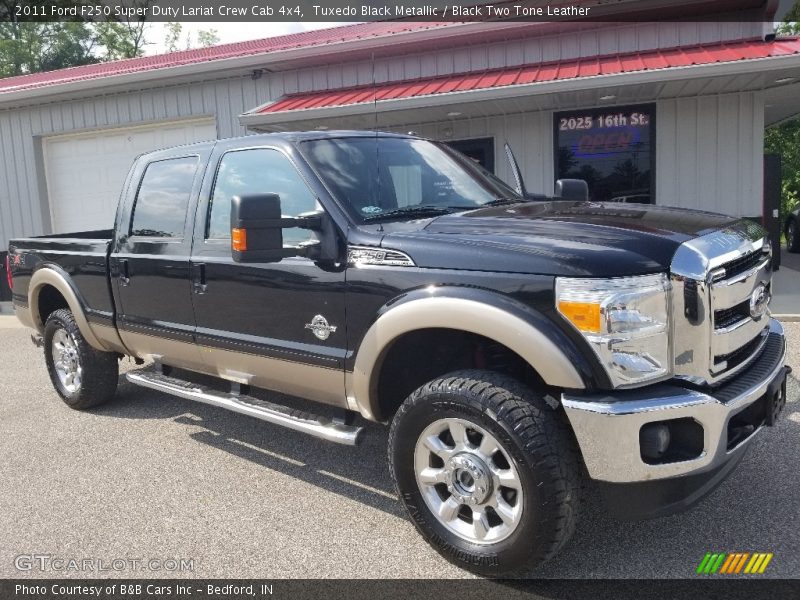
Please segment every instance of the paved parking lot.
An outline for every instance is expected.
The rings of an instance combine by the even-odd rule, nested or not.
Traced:
[[[364,445],[354,449],[326,443],[243,416],[123,384],[115,401],[88,414],[69,410],[50,388],[40,350],[34,348],[25,329],[0,325],[0,578],[26,576],[14,568],[14,558],[22,553],[110,561],[117,558],[194,558],[197,577],[320,577],[429,578],[470,576],[442,559],[419,538],[393,495],[385,461],[386,431],[371,425]],[[800,577],[800,475],[800,387],[794,378],[790,383],[790,401],[782,424],[761,434],[736,472],[703,503],[686,514],[640,523],[611,521],[591,502],[573,540],[559,556],[530,575],[534,577],[690,577],[706,551],[762,551],[776,554],[766,574],[778,577]],[[794,369],[800,373],[800,323],[787,324]],[[189,576],[193,573],[125,571],[120,576]],[[29,576],[63,576],[31,571]]]
[[[773,276],[773,298],[771,302],[772,313],[778,315],[792,315],[790,319],[796,321],[800,318],[800,254],[789,253],[783,248],[781,256],[781,267]]]

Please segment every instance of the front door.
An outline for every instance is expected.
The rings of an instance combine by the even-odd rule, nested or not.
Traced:
[[[192,304],[189,262],[191,249],[193,217],[193,192],[198,182],[202,156],[191,155],[156,159],[146,164],[139,164],[128,182],[131,187],[122,213],[131,215],[127,222],[117,223],[118,232],[111,258],[112,284],[116,292],[117,306],[117,323],[122,341],[132,351],[139,356],[152,358],[167,365],[196,369],[202,366],[199,352],[194,343],[195,320]]]
[[[204,185],[202,196],[209,202],[200,204],[195,227],[195,243],[192,257],[193,295],[197,324],[196,337],[208,371],[227,379],[340,406],[345,406],[343,365],[346,351],[344,292],[344,267],[326,266],[301,257],[286,258],[277,263],[247,264],[233,262],[231,254],[230,226],[231,200],[233,196],[257,193],[277,193],[280,197],[283,216],[294,216],[319,208],[317,198],[288,156],[277,148],[226,149],[223,145],[212,158],[217,173]],[[284,245],[295,245],[317,235],[302,229],[285,229]]]

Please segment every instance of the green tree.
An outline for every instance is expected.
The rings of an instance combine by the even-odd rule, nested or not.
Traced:
[[[145,35],[148,24],[144,21],[130,22],[117,22],[110,21],[95,24],[96,41],[104,50],[101,60],[116,60],[141,56],[147,43]]]
[[[166,52],[174,52],[179,50],[179,43],[182,32],[182,26],[180,22],[167,22],[165,25],[165,37],[164,44]]]
[[[785,217],[796,205],[800,204],[800,118],[795,118],[791,120],[770,128],[765,133],[765,152],[771,154],[781,155],[782,177],[781,218]]]
[[[19,0],[0,0],[0,77],[20,75],[142,55],[146,43],[145,35],[148,24],[144,21],[115,21],[90,23],[77,20],[64,22],[31,21],[19,22],[15,20],[16,6],[20,4]],[[152,5],[155,0],[133,0],[132,4],[143,7]],[[80,2],[63,0],[58,0],[50,4],[72,5]]]
[[[77,22],[58,22],[40,23],[25,22],[21,23],[0,23],[0,77],[4,77],[57,69],[72,66],[76,66],[98,62],[99,58],[94,53],[96,42],[94,33],[88,24]]]
[[[800,203],[800,115],[794,118],[769,128],[765,133],[765,152],[769,154],[781,155],[782,173],[781,220]],[[781,36],[800,35],[800,0],[798,0],[788,12],[777,29],[777,34]]]
[[[141,56],[144,52],[144,48],[149,43],[145,37],[150,24],[143,18],[141,19],[100,22],[95,24],[97,40],[104,50],[102,60],[116,60]],[[149,12],[150,8],[155,4],[155,0],[129,0],[129,5],[134,8],[144,9]]]
[[[800,0],[796,0],[791,9],[788,10],[778,30],[779,34],[784,35],[789,34],[789,35],[798,33],[798,21],[800,21]]]
[[[189,50],[196,47],[193,41],[191,32],[187,33],[183,40],[183,27],[181,23],[177,22],[169,22],[165,24],[165,37],[164,44],[166,52],[174,52],[183,49]],[[220,42],[217,30],[213,29],[208,30],[199,30],[197,33],[197,46],[202,47],[207,47],[215,45]]]
[[[216,29],[210,29],[208,30],[201,30],[197,32],[197,39],[199,47],[208,47],[213,46],[219,44],[220,40],[218,33]]]

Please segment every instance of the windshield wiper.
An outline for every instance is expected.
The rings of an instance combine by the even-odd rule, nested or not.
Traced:
[[[484,206],[495,206],[509,204],[523,203],[529,201],[522,197],[501,197],[481,205]]]
[[[406,217],[415,217],[436,216],[450,213],[454,210],[450,207],[426,205],[416,205],[403,207],[391,210],[378,214],[368,216],[364,218],[364,222],[368,222],[382,220],[387,218]]]

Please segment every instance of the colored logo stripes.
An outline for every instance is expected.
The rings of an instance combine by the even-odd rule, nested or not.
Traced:
[[[773,553],[706,553],[706,554],[696,570],[697,574],[713,575],[714,574],[763,574],[773,557]]]

